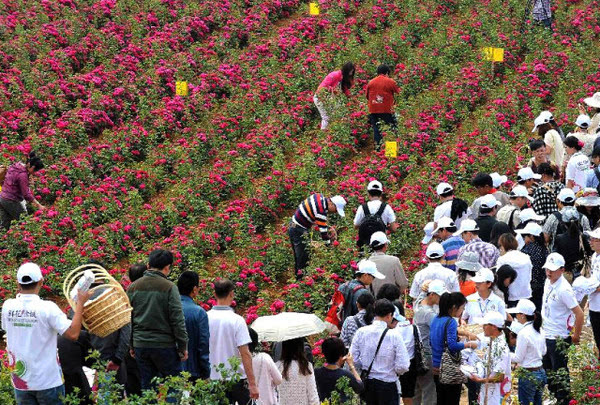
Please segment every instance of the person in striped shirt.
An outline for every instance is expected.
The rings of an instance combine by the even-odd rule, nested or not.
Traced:
[[[334,229],[329,229],[327,222],[327,214],[337,212],[341,217],[345,216],[344,209],[346,202],[342,196],[327,197],[319,192],[311,195],[301,203],[292,218],[289,226],[288,233],[294,254],[296,278],[300,279],[307,264],[309,257],[307,246],[306,235],[314,224],[318,228],[324,241],[328,244],[337,237]]]
[[[455,262],[457,260],[459,249],[466,244],[460,236],[455,236],[454,233],[457,232],[457,228],[453,220],[448,217],[442,217],[438,222],[437,228],[433,231],[433,235],[443,241],[440,243],[444,249],[445,253],[444,259],[442,261],[442,265],[452,270],[456,270]]]

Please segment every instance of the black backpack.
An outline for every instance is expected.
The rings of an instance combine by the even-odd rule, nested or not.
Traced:
[[[371,236],[376,232],[380,231],[385,232],[386,230],[386,226],[382,219],[382,215],[387,205],[386,203],[382,201],[380,207],[376,213],[371,213],[368,207],[367,203],[362,204],[363,212],[365,216],[359,227],[359,238],[364,244],[369,245]]]
[[[568,232],[568,226],[562,219],[562,214],[558,211],[551,214],[555,216],[558,221],[556,232],[554,238],[554,240],[560,235]]]

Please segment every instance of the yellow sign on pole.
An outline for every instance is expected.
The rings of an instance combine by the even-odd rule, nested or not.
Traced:
[[[393,141],[386,141],[385,144],[385,156],[388,157],[397,157],[397,142]]]
[[[317,2],[310,2],[309,5],[309,14],[312,15],[319,15],[320,13],[319,3]]]
[[[188,83],[185,81],[177,81],[176,84],[176,95],[181,96],[187,96],[188,94]]]
[[[495,62],[503,62],[504,60],[504,49],[502,48],[486,47],[482,49],[482,50],[484,57],[485,60]]]

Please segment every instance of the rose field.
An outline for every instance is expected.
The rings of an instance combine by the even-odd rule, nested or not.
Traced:
[[[210,283],[218,276],[235,281],[237,310],[250,323],[259,316],[287,311],[313,312],[323,317],[336,286],[351,277],[359,259],[355,248],[354,211],[366,198],[366,185],[372,178],[382,181],[401,228],[391,237],[391,252],[400,257],[408,275],[424,263],[421,247],[422,230],[437,204],[434,187],[442,180],[455,185],[459,196],[471,200],[475,193],[468,183],[475,173],[497,171],[513,178],[526,153],[534,118],[543,108],[551,110],[559,123],[569,130],[578,114],[577,103],[600,89],[600,29],[598,0],[558,0],[553,3],[554,33],[523,19],[526,1],[514,0],[329,0],[320,2],[320,15],[310,16],[307,3],[296,0],[208,0],[200,2],[181,0],[0,0],[0,164],[21,160],[33,149],[47,165],[33,185],[34,194],[47,209],[31,212],[0,237],[0,267],[4,281],[0,287],[1,300],[16,295],[16,268],[27,259],[40,264],[45,276],[45,298],[61,297],[64,274],[91,259],[100,261],[127,286],[126,269],[157,247],[171,250],[177,258],[172,278],[185,269],[199,272],[203,286],[198,300],[207,310],[214,302]],[[294,260],[286,228],[296,206],[312,192],[342,194],[348,201],[346,218],[332,218],[339,236],[331,248],[315,244],[305,278],[297,283],[293,274]],[[384,140],[399,141],[397,158],[374,151],[364,89],[380,63],[389,63],[401,91],[395,102],[399,130],[386,132]],[[336,110],[328,131],[319,130],[320,118],[311,98],[324,76],[348,61],[356,63],[356,82],[349,97],[339,95],[325,101]],[[586,365],[573,376],[574,403],[600,403],[600,385],[596,364],[574,352],[572,361]],[[482,57],[481,47],[504,47],[504,62],[493,65]],[[1,403],[14,403],[6,369],[0,380]],[[188,81],[189,95],[176,96],[176,81]]]

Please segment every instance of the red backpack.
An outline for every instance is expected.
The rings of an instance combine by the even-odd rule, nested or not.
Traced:
[[[347,317],[351,315],[351,303],[357,291],[366,288],[362,283],[358,283],[354,288],[350,289],[349,283],[344,283],[336,290],[330,302],[330,307],[325,318],[325,321],[335,326],[340,332],[344,321]]]

